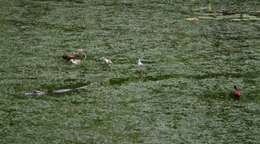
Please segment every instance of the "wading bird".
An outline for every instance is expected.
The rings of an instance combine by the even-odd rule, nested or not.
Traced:
[[[140,57],[138,60],[138,66],[143,66],[145,64],[142,63]]]

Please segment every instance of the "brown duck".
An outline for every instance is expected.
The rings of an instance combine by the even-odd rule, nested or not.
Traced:
[[[80,49],[76,49],[75,52],[71,52],[64,55],[63,54],[63,59],[67,60],[68,61],[74,60],[77,59],[85,59],[86,57],[86,56],[83,49],[79,48]]]
[[[67,60],[68,61],[73,60],[71,59],[76,59],[77,55],[73,52],[63,55],[63,59]]]

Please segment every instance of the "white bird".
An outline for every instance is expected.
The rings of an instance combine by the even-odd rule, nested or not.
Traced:
[[[74,64],[79,65],[81,62],[81,60],[77,59],[70,59],[70,62]]]
[[[103,57],[102,58],[105,62],[105,63],[109,65],[113,63],[112,62],[110,59]]]
[[[138,59],[138,66],[143,66],[144,65],[141,61],[141,59]]]

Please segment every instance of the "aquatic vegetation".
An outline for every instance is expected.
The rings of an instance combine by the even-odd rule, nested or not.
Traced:
[[[108,144],[153,143],[171,144],[176,143],[226,143],[231,144],[260,143],[260,81],[259,0],[243,1],[239,0],[217,1],[194,0],[190,1],[176,0],[133,0],[129,1],[107,0],[0,0],[0,7],[0,104],[0,143],[28,144],[33,143],[43,144],[50,143],[104,143]],[[77,47],[79,54],[83,49],[86,54],[82,58],[82,62],[79,66],[71,64],[61,58],[67,52],[73,52]],[[235,84],[241,88],[239,101],[234,100],[231,96]],[[23,95],[33,90],[39,90],[46,93],[42,96],[36,97]],[[142,58],[143,67],[139,67],[137,63],[138,58]],[[108,67],[102,57],[112,60]],[[73,88],[79,90],[70,92]],[[31,94],[39,94],[35,91]]]

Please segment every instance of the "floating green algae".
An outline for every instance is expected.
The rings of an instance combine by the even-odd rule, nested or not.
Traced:
[[[115,144],[146,143],[178,144],[185,143],[217,143],[241,144],[248,143],[257,144],[260,140],[260,73],[259,8],[260,4],[258,0],[245,1],[237,0],[224,1],[206,0],[201,1],[197,0],[188,1],[184,0],[134,0],[130,1],[122,0],[11,0],[0,0],[0,75],[0,143],[23,144],[37,143],[41,144],[50,143],[70,144],[99,143]],[[47,95],[40,97],[23,97],[24,92],[34,90],[50,91],[62,88],[75,88],[85,86],[81,92],[58,95]],[[84,48],[87,58],[78,67],[67,63],[62,59],[62,54],[77,48]],[[242,98],[237,102],[229,96],[234,85],[240,85]],[[113,64],[110,68],[99,61],[102,56],[112,58]],[[138,67],[136,62],[139,58],[143,59],[144,68]],[[185,19],[197,17],[197,21],[189,21]]]

